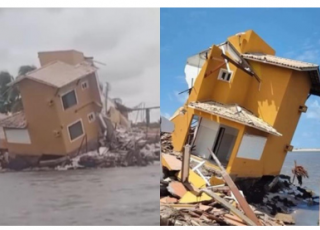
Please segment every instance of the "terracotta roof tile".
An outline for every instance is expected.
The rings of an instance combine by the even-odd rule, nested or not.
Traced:
[[[46,84],[59,88],[60,88],[91,73],[95,72],[98,68],[91,66],[88,62],[84,62],[74,66],[60,61],[54,61],[40,68],[30,72],[23,76],[16,79],[15,83],[16,83],[26,78],[30,79]]]
[[[270,64],[277,65],[282,67],[294,69],[302,71],[305,70],[313,70],[318,68],[319,66],[316,64],[299,61],[285,58],[279,57],[273,55],[254,53],[250,53],[246,54],[242,54],[243,57],[248,60],[253,60]]]
[[[6,128],[26,128],[27,124],[24,112],[18,112],[6,118],[0,120],[0,126]]]
[[[244,108],[234,104],[230,105],[222,104],[212,101],[208,101],[210,102],[193,102],[189,103],[189,107],[215,115],[216,115],[223,118],[255,128],[274,135],[277,136],[282,136],[282,134],[280,133],[270,125],[250,112]],[[239,108],[240,110],[242,112],[239,112]]]

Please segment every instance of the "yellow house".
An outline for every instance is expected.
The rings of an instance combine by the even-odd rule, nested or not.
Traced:
[[[86,137],[88,148],[96,148],[100,129],[98,120],[96,118],[101,109],[100,87],[98,86],[97,69],[81,52],[71,50],[66,51],[40,52],[39,56],[41,67],[24,75],[17,78],[13,83],[18,86],[20,91],[24,110],[0,121],[0,126],[3,128],[6,140],[6,145],[9,152],[15,155],[46,156],[56,156],[69,154],[77,151]]]
[[[190,89],[188,98],[183,107],[178,109],[171,119],[175,126],[175,130],[172,134],[172,140],[175,151],[182,151],[186,142],[195,146],[192,153],[205,159],[212,160],[207,148],[212,150],[226,167],[228,172],[235,177],[260,177],[264,175],[279,175],[288,151],[293,148],[290,144],[301,114],[306,111],[305,102],[310,95],[320,95],[319,65],[279,57],[275,55],[275,50],[271,47],[253,31],[250,30],[230,37],[223,44],[213,45],[208,49],[189,58],[185,69],[186,77]],[[197,122],[193,136],[188,135],[193,121]]]

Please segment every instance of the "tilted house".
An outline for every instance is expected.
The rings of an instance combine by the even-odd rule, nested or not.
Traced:
[[[214,45],[208,49],[189,58],[185,69],[186,77],[189,87],[189,96],[183,107],[178,109],[171,119],[175,125],[175,130],[172,134],[173,147],[177,151],[182,151],[186,143],[193,144],[195,148],[192,153],[205,159],[212,160],[208,148],[212,150],[226,167],[228,172],[235,177],[260,177],[264,175],[279,175],[288,151],[293,148],[290,144],[302,112],[306,112],[305,102],[310,95],[320,95],[319,65],[279,57],[275,55],[275,51],[261,38],[254,31],[250,30],[230,37],[225,42],[219,45]],[[194,120],[198,121],[193,138],[189,137],[190,125]]]
[[[0,121],[0,126],[3,127],[7,143],[8,152],[19,155],[65,155],[77,151],[86,138],[89,147],[96,148],[99,134],[99,124],[95,116],[101,111],[101,101],[98,83],[97,69],[81,52],[70,50],[68,51],[40,52],[39,56],[41,67],[35,70],[17,78],[13,84],[17,85],[20,91],[24,110]]]

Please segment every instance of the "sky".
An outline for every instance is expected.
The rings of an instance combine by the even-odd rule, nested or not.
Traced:
[[[187,89],[188,87],[185,79],[184,70],[187,58],[209,47],[213,44],[218,44],[224,42],[228,37],[237,33],[252,29],[257,33],[270,45],[275,49],[277,56],[289,58],[313,63],[320,64],[320,30],[319,21],[320,9],[217,9],[207,9],[198,8],[196,9],[161,9],[160,29],[161,33],[160,47],[161,76],[160,80],[161,90],[160,98],[161,104],[161,116],[170,117],[175,111],[179,107],[185,102],[188,94],[186,93],[178,95],[178,93]],[[320,148],[320,97],[311,96],[306,103],[308,107],[307,113],[303,113],[300,120],[291,144],[295,147],[304,148]]]
[[[9,71],[13,77],[17,75],[18,68],[22,65],[31,65],[40,66],[37,54],[39,51],[66,50],[75,49],[81,51],[87,56],[93,56],[95,60],[106,64],[106,66],[97,64],[99,68],[98,75],[102,82],[108,81],[111,85],[110,97],[120,97],[123,103],[130,107],[135,106],[142,102],[147,106],[159,106],[160,85],[160,9],[154,9],[79,9],[8,9],[0,8],[0,26],[2,31],[0,38],[0,71]],[[160,110],[151,110],[151,121],[159,121]]]

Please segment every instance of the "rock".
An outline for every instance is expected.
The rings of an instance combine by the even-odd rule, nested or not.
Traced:
[[[293,215],[288,214],[278,213],[277,215],[276,213],[275,219],[279,221],[281,221],[286,224],[295,224],[295,221],[293,217],[291,216]]]

